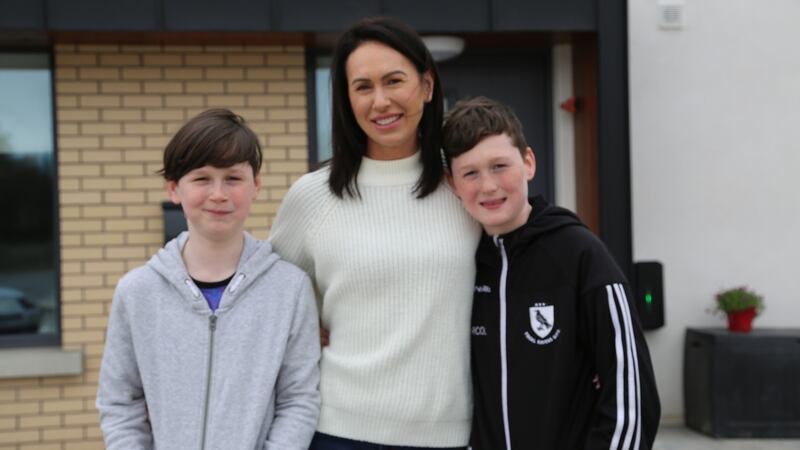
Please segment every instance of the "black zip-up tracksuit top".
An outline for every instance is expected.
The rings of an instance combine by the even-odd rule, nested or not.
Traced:
[[[472,321],[472,364],[475,405],[471,445],[474,450],[504,450],[651,449],[658,425],[660,406],[650,358],[625,278],[605,247],[571,212],[548,204],[542,197],[531,200],[533,209],[526,224],[506,235],[482,237],[476,256],[477,272]]]

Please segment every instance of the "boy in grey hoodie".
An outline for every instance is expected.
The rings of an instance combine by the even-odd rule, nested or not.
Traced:
[[[256,137],[240,117],[225,109],[204,111],[181,128],[165,148],[163,173],[171,200],[182,205],[189,229],[167,244],[147,263],[121,278],[114,295],[100,375],[97,406],[107,449],[307,449],[315,429],[319,410],[319,328],[312,287],[304,272],[273,254],[269,242],[256,240],[242,228],[260,188],[261,150]]]

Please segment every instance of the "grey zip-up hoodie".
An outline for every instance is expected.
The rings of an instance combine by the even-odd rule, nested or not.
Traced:
[[[268,242],[260,241],[245,233],[244,249],[236,273],[224,292],[216,313],[212,313],[205,299],[190,278],[180,255],[189,234],[184,232],[158,252],[147,264],[132,271],[121,279],[115,292],[109,322],[96,402],[107,449],[307,449],[316,427],[319,410],[319,340],[318,321],[312,288],[307,274],[274,254]]]

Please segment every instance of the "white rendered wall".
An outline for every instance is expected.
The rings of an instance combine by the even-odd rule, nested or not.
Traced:
[[[800,93],[800,0],[685,0],[686,25],[682,30],[666,31],[658,29],[657,0],[629,0],[630,106],[634,260],[661,260],[665,266],[666,328],[647,334],[657,376],[665,423],[683,420],[682,375],[683,340],[686,326],[723,326],[724,320],[706,312],[719,288],[747,284],[766,296],[767,311],[754,322],[756,327],[800,327]]]

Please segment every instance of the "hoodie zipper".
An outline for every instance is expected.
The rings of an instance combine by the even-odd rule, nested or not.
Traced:
[[[502,265],[499,294],[500,298],[500,334],[501,384],[501,402],[506,449],[511,450],[511,446],[508,405],[507,346],[507,300],[506,295],[508,264],[508,259],[504,244],[503,239],[496,236],[494,238],[495,244],[500,250],[502,261]]]
[[[217,317],[214,313],[209,318],[209,329],[210,335],[208,357],[206,382],[205,393],[205,397],[203,417],[203,421],[201,439],[201,450],[204,450],[206,446],[207,426],[209,406],[211,382],[213,359],[214,339],[216,327]]]

